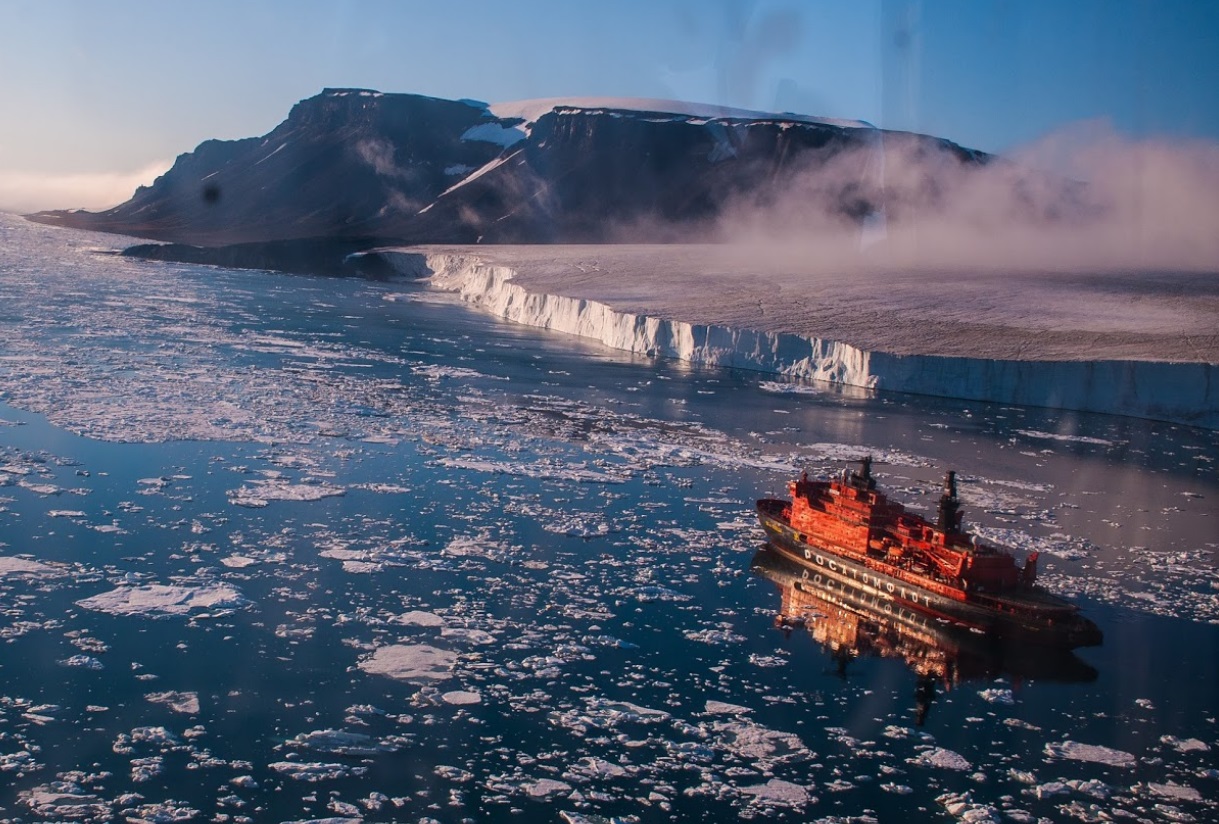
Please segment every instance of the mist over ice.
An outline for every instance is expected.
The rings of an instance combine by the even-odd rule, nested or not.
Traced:
[[[946,270],[988,272],[1219,271],[1219,142],[1162,138],[1137,140],[1120,136],[1102,121],[1071,125],[1005,157],[980,157],[981,163],[967,162],[969,150],[931,151],[910,134],[877,132],[870,142],[814,162],[765,192],[735,199],[716,220],[713,239],[760,248],[759,253],[829,272]]]

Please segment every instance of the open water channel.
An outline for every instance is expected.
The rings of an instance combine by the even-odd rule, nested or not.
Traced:
[[[124,239],[56,230],[0,215],[0,821],[607,820],[1214,820],[1219,814],[1219,593],[1215,573],[1219,533],[1217,433],[1138,420],[781,384],[764,375],[632,358],[563,336],[501,323],[423,286],[143,263],[104,254]],[[790,579],[766,557],[751,507],[800,471],[831,473],[869,453],[881,486],[912,508],[930,514],[944,469],[957,469],[968,524],[1023,551],[1039,549],[1042,582],[1078,602],[1105,634],[1104,644],[1065,657],[989,646],[941,627],[897,628],[884,617],[809,611],[806,626],[775,628]]]

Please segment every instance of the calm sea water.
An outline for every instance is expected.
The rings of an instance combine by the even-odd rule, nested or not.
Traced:
[[[1219,789],[1219,622],[1217,434],[1154,422],[774,384],[767,376],[631,358],[569,338],[505,324],[422,287],[132,262],[103,253],[122,239],[47,229],[0,215],[0,820],[280,821],[331,818],[374,821],[603,820],[1214,820]],[[888,615],[815,604],[805,627],[775,628],[790,576],[763,553],[751,506],[802,469],[829,474],[864,453],[876,456],[879,482],[908,506],[930,512],[945,468],[959,471],[968,524],[1021,549],[1040,549],[1043,582],[1077,601],[1105,633],[1105,645],[1066,656],[992,646],[944,626],[895,623]]]

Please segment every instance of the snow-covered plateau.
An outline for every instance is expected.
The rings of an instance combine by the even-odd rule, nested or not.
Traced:
[[[858,271],[837,275],[818,274],[790,259],[760,256],[747,247],[693,246],[537,246],[529,247],[415,247],[377,251],[403,276],[427,276],[432,287],[458,293],[464,301],[512,321],[590,338],[617,349],[700,364],[747,369],[870,389],[1124,415],[1219,428],[1219,280],[1213,274],[905,273]]]

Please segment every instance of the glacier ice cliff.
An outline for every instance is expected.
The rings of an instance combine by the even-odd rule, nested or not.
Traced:
[[[492,264],[473,254],[427,254],[403,249],[379,252],[397,272],[410,277],[426,276],[431,287],[457,293],[467,303],[511,321],[593,339],[607,346],[647,356],[675,358],[697,364],[744,369],[871,389],[982,401],[1132,416],[1219,429],[1219,364],[1128,360],[1008,360],[867,351],[845,342],[787,332],[771,332],[691,322],[620,311],[602,302],[530,291],[515,282],[513,268]]]

